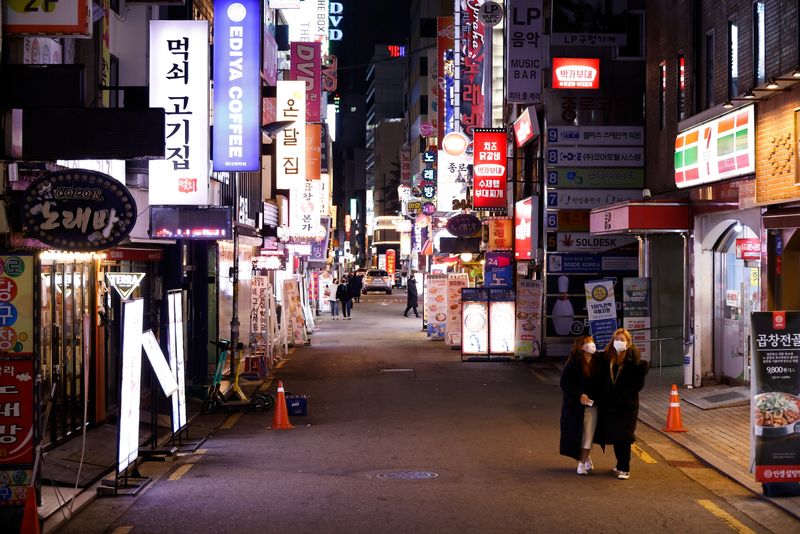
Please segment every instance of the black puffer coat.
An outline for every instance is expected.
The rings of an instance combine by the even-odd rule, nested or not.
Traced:
[[[619,443],[633,443],[635,439],[635,431],[638,417],[639,405],[639,393],[644,386],[646,375],[648,371],[648,362],[640,360],[636,365],[630,352],[639,350],[632,346],[628,351],[615,382],[612,378],[613,367],[611,363],[612,357],[605,357],[604,370],[605,393],[601,409],[601,416],[600,420],[604,427],[604,442],[608,444]]]
[[[602,353],[598,352],[594,354],[590,362],[590,377],[584,374],[580,362],[572,360],[567,363],[563,369],[560,381],[560,386],[563,392],[563,397],[560,424],[561,431],[559,453],[577,460],[580,456],[583,430],[584,408],[580,401],[580,397],[584,393],[595,402],[594,406],[600,407],[604,393],[604,379],[605,359]],[[603,443],[601,429],[599,424],[594,437],[595,442]]]

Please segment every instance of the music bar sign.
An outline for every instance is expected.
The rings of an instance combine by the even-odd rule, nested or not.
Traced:
[[[110,286],[114,288],[123,300],[127,300],[135,289],[139,286],[141,281],[144,277],[146,273],[136,273],[116,272],[114,273],[106,273],[106,278]]]

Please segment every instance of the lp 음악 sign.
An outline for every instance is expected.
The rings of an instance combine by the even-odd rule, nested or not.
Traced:
[[[773,311],[769,312],[752,312],[751,317],[753,366],[751,380],[752,433],[756,481],[764,483],[787,482],[800,482],[800,311]]]

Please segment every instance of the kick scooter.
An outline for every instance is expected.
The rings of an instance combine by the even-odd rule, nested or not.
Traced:
[[[202,413],[207,414],[213,413],[219,407],[252,409],[256,411],[268,410],[273,407],[275,400],[271,394],[265,393],[254,393],[249,400],[239,385],[239,374],[238,369],[234,369],[234,361],[231,362],[231,373],[233,380],[230,388],[224,394],[221,390],[221,385],[224,366],[230,352],[230,341],[226,339],[221,339],[213,343],[221,348],[221,353],[216,365],[213,381],[208,390],[206,398],[201,407]],[[240,341],[237,345],[237,351],[243,351],[244,345]]]

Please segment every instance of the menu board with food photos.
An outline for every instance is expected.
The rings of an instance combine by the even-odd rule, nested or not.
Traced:
[[[426,277],[425,290],[425,309],[427,320],[427,336],[433,339],[444,339],[445,335],[445,329],[447,318],[447,288],[448,274],[430,274]]]
[[[792,311],[751,312],[753,366],[751,379],[752,433],[756,482],[766,483],[800,482],[800,312]]]
[[[489,289],[489,351],[491,356],[508,356],[514,354],[515,336],[515,295],[513,290],[495,289]]]
[[[541,349],[542,327],[541,316],[544,288],[542,280],[531,280],[519,279],[517,283],[515,355],[519,358],[541,357]]]
[[[447,318],[445,326],[445,344],[448,346],[460,346],[462,330],[461,325],[461,289],[469,286],[469,275],[466,273],[453,273],[448,275],[447,284]]]

